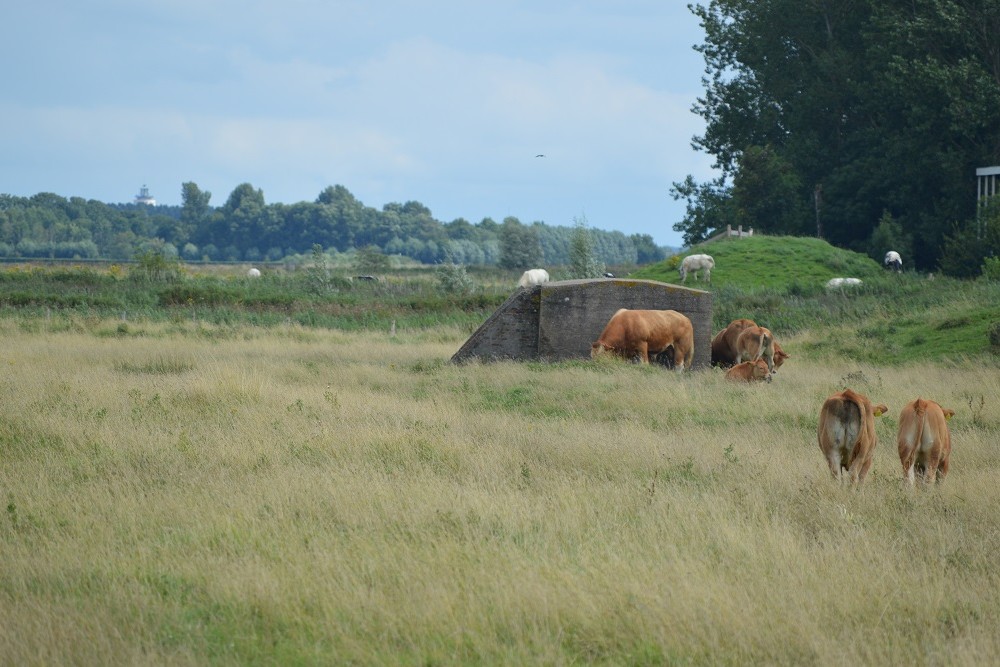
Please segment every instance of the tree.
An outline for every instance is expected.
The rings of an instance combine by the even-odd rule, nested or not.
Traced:
[[[587,221],[585,215],[579,218],[574,218],[574,230],[571,242],[570,255],[570,269],[571,277],[579,279],[588,278],[597,278],[602,276],[605,270],[604,262],[599,261],[594,251],[594,242],[590,231],[587,226]]]
[[[694,138],[695,147],[714,156],[722,176],[704,187],[689,179],[673,185],[672,193],[689,201],[686,218],[675,226],[689,240],[699,240],[739,218],[755,217],[755,228],[765,221],[781,234],[810,227],[797,221],[811,211],[825,238],[836,245],[864,251],[885,210],[913,237],[915,264],[932,269],[954,220],[967,220],[975,213],[970,181],[976,167],[997,163],[1000,150],[1000,0],[715,0],[691,7],[705,28],[705,42],[697,48],[706,60],[705,92],[693,108],[706,122],[704,135]],[[822,200],[813,199],[821,187]]]
[[[370,245],[363,248],[358,249],[355,258],[355,267],[360,273],[369,274],[380,273],[385,271],[390,268],[390,259],[376,246]]]
[[[211,198],[211,192],[203,191],[193,182],[184,182],[182,186],[182,204],[179,228],[176,236],[179,242],[184,242],[196,236],[198,229],[207,223],[211,210],[209,203]]]
[[[502,268],[511,269],[526,269],[538,266],[542,260],[542,256],[537,229],[523,225],[517,218],[511,216],[504,219],[499,232],[500,256],[499,264]]]

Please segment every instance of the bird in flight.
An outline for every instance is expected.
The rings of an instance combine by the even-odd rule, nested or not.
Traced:
[[[534,157],[539,158],[543,158],[546,156],[543,154],[538,154]]]

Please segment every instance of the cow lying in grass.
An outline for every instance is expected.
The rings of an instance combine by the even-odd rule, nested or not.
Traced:
[[[638,310],[620,309],[611,318],[598,339],[592,344],[591,357],[596,358],[604,354],[610,353],[628,360],[638,358],[641,363],[648,364],[650,359],[672,347],[674,369],[679,372],[691,366],[694,354],[694,339],[693,326],[689,318],[675,310]]]
[[[885,404],[873,405],[869,398],[849,389],[831,395],[824,403],[820,413],[818,435],[819,446],[828,464],[831,475],[836,480],[841,479],[841,471],[846,470],[853,485],[861,485],[871,467],[873,452],[878,442],[873,419],[889,410]]]
[[[519,280],[518,285],[520,287],[529,287],[535,285],[543,284],[549,281],[550,277],[547,271],[543,269],[529,269],[524,272]]]
[[[752,361],[745,361],[739,364],[732,366],[725,374],[726,379],[731,381],[748,383],[757,382],[771,382],[772,375],[763,359],[759,358]]]
[[[944,478],[948,472],[951,447],[950,435],[947,422],[955,414],[953,410],[944,408],[934,401],[917,398],[906,405],[901,412],[899,419],[898,440],[898,450],[905,477],[912,486],[918,476],[928,483],[933,483]]]

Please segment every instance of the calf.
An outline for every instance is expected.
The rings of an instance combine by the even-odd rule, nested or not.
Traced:
[[[950,435],[947,422],[955,414],[953,410],[944,408],[934,401],[917,398],[906,405],[901,412],[899,419],[898,442],[898,451],[905,477],[912,486],[918,474],[927,484],[942,480],[948,472],[951,448]]]
[[[711,342],[711,363],[718,366],[727,367],[734,365],[737,359],[736,341],[740,333],[747,328],[758,325],[751,319],[742,318],[733,320],[723,329],[718,332]]]
[[[888,408],[883,404],[873,405],[867,397],[848,389],[828,396],[821,409],[818,433],[819,446],[827,462],[833,479],[841,479],[841,471],[846,469],[853,485],[862,485],[872,463],[872,455],[877,442],[873,418],[886,412]]]
[[[753,361],[746,361],[731,367],[725,374],[726,379],[736,382],[744,382],[748,383],[765,381],[769,383],[772,379],[772,375],[763,359],[757,359]]]
[[[642,363],[648,364],[650,357],[658,355],[669,347],[673,347],[673,363],[675,370],[682,371],[685,367],[690,368],[694,353],[694,341],[693,326],[689,318],[675,310],[638,310],[620,309],[611,318],[598,339],[592,344],[591,357],[595,358],[609,352],[626,359],[639,358]]]

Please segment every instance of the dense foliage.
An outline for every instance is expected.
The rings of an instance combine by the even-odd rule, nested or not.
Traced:
[[[836,245],[876,255],[893,246],[922,269],[951,266],[943,257],[952,238],[962,239],[962,250],[976,215],[976,168],[1000,163],[1000,0],[853,0],[832,3],[791,0],[713,0],[690,7],[705,28],[705,42],[698,47],[706,62],[705,92],[694,109],[706,122],[705,134],[695,139],[696,147],[713,156],[722,175],[716,182],[698,183],[691,178],[673,185],[673,197],[688,200],[687,216],[675,226],[689,244],[700,241],[731,223],[773,234],[816,235]],[[998,252],[977,230],[971,261],[958,261],[955,265],[979,267],[982,258]]]
[[[428,208],[416,201],[387,204],[380,210],[363,205],[343,186],[328,187],[312,202],[266,204],[263,192],[247,183],[237,186],[220,208],[210,206],[211,194],[189,181],[182,185],[182,206],[114,205],[44,192],[28,198],[0,194],[0,257],[39,257],[126,260],[150,251],[190,261],[271,261],[309,253],[314,245],[342,253],[367,248],[389,255],[401,255],[429,265],[445,261],[468,265],[500,265],[514,269],[569,264],[574,229],[569,226],[550,226],[538,221],[526,226],[513,216],[498,223],[487,217],[475,225],[461,218],[445,223],[435,219]],[[592,230],[595,254],[605,263],[617,265],[654,262],[665,257],[666,250],[656,245],[651,236],[596,230]]]

